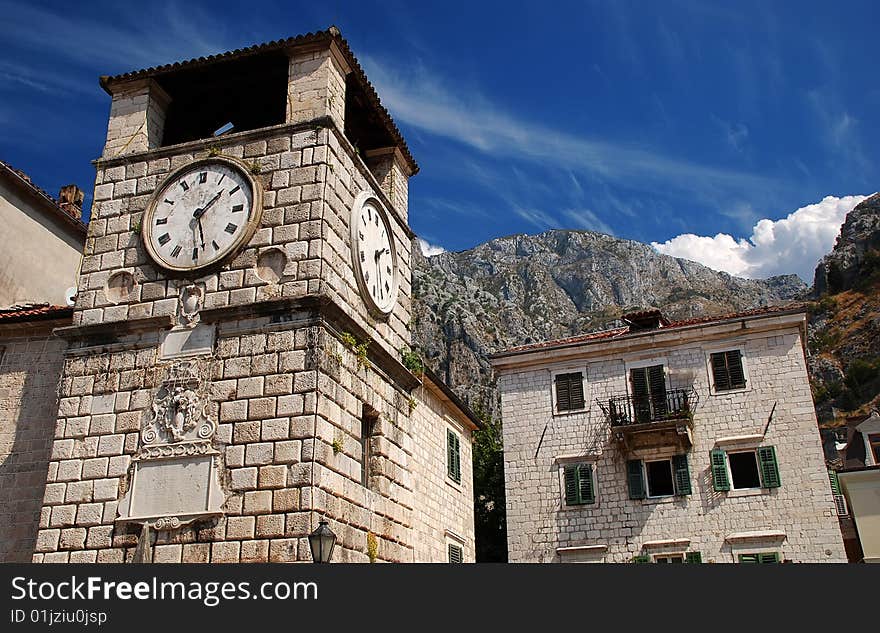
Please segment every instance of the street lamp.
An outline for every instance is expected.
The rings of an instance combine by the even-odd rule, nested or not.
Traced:
[[[321,519],[317,528],[308,536],[313,562],[318,563],[330,563],[333,550],[337,538],[335,534],[329,527],[327,521]]]

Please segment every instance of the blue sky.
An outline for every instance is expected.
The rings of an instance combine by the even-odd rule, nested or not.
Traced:
[[[548,3],[486,2],[213,2],[92,3],[0,2],[4,44],[0,58],[0,158],[29,173],[50,194],[73,181],[91,193],[94,171],[90,161],[101,153],[110,99],[98,86],[98,76],[204,55],[338,25],[406,137],[423,171],[410,182],[410,218],[414,230],[432,245],[458,251],[498,236],[557,228],[591,229],[655,244],[658,250],[691,258],[745,277],[796,271],[808,279],[817,257],[830,248],[844,214],[864,195],[877,191],[877,156],[870,150],[880,142],[880,89],[876,82],[876,30],[880,13],[877,2],[698,2],[691,0]]]

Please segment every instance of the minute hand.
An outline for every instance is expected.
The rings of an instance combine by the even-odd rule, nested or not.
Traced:
[[[193,214],[193,218],[197,219],[204,215],[207,210],[218,200],[222,193],[222,191],[216,194],[203,208],[198,209],[197,208]]]

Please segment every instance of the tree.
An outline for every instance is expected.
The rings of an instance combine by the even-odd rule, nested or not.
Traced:
[[[475,520],[476,562],[507,562],[506,510],[504,486],[503,440],[500,421],[494,421],[478,408],[477,413],[484,425],[474,433],[473,460],[475,499]]]

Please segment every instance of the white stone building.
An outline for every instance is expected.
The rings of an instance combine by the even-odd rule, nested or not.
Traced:
[[[805,363],[805,314],[800,309],[766,308],[738,314],[668,323],[657,310],[625,316],[627,327],[507,350],[492,357],[502,399],[509,558],[511,562],[846,562],[846,558],[821,447]]]

